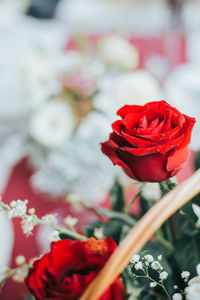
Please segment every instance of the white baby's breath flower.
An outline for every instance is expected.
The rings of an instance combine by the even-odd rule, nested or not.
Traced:
[[[35,214],[35,208],[30,208],[28,212],[29,212],[30,216],[31,215]]]
[[[162,255],[159,255],[158,258],[159,261],[163,260],[162,259]]]
[[[134,266],[136,270],[142,270],[143,269],[143,265],[141,261],[137,262]]]
[[[119,35],[111,35],[113,36],[106,37],[101,39],[98,44],[98,49],[100,54],[104,61],[108,66],[122,70],[129,71],[135,69],[138,65],[139,59],[138,50],[125,38]]]
[[[184,279],[188,280],[189,276],[190,276],[190,272],[186,271],[184,271],[181,273],[181,277]]]
[[[22,200],[18,200],[16,201],[12,201],[10,205],[12,209],[8,212],[8,216],[10,219],[13,218],[17,217],[21,217],[25,215],[27,210],[27,205],[28,201],[27,200],[23,201]]]
[[[75,122],[70,106],[65,102],[61,100],[52,100],[44,106],[35,114],[31,120],[30,125],[30,134],[32,138],[42,145],[48,147],[52,148],[57,147],[61,145],[70,138],[75,127]]]
[[[33,230],[35,225],[36,225],[35,219],[33,215],[26,215],[22,220],[22,229],[24,233],[24,234],[28,236],[32,234],[32,230]]]
[[[46,223],[48,225],[55,225],[57,222],[56,218],[54,214],[48,214],[42,217],[42,221]]]
[[[51,232],[48,239],[50,242],[56,241],[60,240],[59,233],[59,232],[55,230]]]
[[[192,204],[192,207],[194,212],[198,219],[196,225],[197,228],[200,228],[200,206],[196,205],[197,204]]]
[[[77,218],[74,218],[69,215],[64,219],[65,224],[69,226],[69,227],[73,227],[77,224],[78,220]]]
[[[104,237],[103,228],[101,227],[99,228],[95,228],[94,231],[94,236],[98,239],[103,239]]]
[[[15,259],[15,261],[17,265],[21,265],[25,263],[26,260],[24,256],[22,255],[18,255]]]
[[[175,293],[172,297],[173,300],[182,300],[183,298],[181,294],[179,293]]]
[[[164,272],[161,272],[159,276],[161,280],[166,280],[168,276],[168,273],[166,271],[162,271]]]
[[[159,271],[163,270],[163,268],[160,263],[159,261],[153,261],[151,264],[152,269]]]
[[[12,277],[12,279],[16,282],[23,283],[26,276],[27,276],[28,272],[28,270],[20,269],[22,270],[18,270]]]
[[[148,254],[144,256],[144,258],[146,261],[146,262],[150,263],[154,261],[154,259],[152,255]]]
[[[151,288],[153,288],[157,286],[157,283],[155,282],[151,282],[150,285]]]
[[[133,263],[133,264],[137,262],[139,262],[140,258],[140,255],[136,254],[134,255],[133,255],[131,259],[131,263]]]
[[[67,196],[66,201],[71,204],[71,205],[75,207],[80,206],[80,202],[81,200],[79,195],[75,193],[69,193]]]

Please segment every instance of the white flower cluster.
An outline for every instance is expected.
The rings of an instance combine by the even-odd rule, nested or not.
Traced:
[[[9,209],[8,216],[10,219],[18,217],[22,217],[25,216],[27,210],[27,206],[28,200],[22,201],[23,200],[19,200],[15,201],[12,201],[10,204],[11,209],[10,210]]]
[[[98,49],[100,53],[101,56],[106,64],[107,65],[116,69],[124,70],[125,71],[129,71],[134,69],[138,66],[139,60],[139,54],[137,49],[125,38],[121,36],[117,35],[112,35],[101,39],[98,44]]]
[[[147,254],[141,257],[139,254],[134,254],[130,261],[130,263],[134,265],[135,270],[141,270],[145,273],[147,278],[151,279],[153,281],[150,283],[150,287],[154,287],[158,285],[156,284],[163,284],[163,280],[164,282],[168,277],[168,273],[165,271],[163,271],[163,266],[161,265],[162,255],[159,255],[156,261],[153,256],[149,254]],[[149,274],[148,269],[150,268],[156,271],[159,275],[159,282],[157,282],[151,278],[150,278],[148,274]]]
[[[188,300],[199,300],[200,298],[200,264],[198,264],[196,268],[197,274],[197,276],[188,281],[188,288],[187,286],[185,290],[186,298]]]
[[[78,223],[78,219],[73,217],[69,215],[64,219],[65,224],[69,226],[71,228],[72,228]]]

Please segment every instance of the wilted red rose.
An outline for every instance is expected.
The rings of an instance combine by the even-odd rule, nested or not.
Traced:
[[[195,123],[195,119],[181,113],[164,101],[159,101],[155,102],[151,102],[143,106],[133,105],[126,105],[120,109],[117,113],[123,119],[114,122],[112,126],[113,130],[108,141],[102,144],[102,151],[111,159],[113,163],[123,168],[126,173],[132,178],[140,181],[155,182],[166,180],[176,174],[186,160],[188,155],[188,145],[190,141],[192,130]]]
[[[87,242],[73,241],[66,239],[51,243],[51,251],[46,254],[40,259],[34,262],[33,267],[29,272],[26,282],[29,289],[36,299],[41,300],[49,299],[64,300],[77,300],[92,280],[94,278],[104,265],[109,257],[117,247],[114,241],[110,238],[106,238],[101,240],[97,240],[94,238],[90,238]],[[126,300],[126,293],[124,285],[119,277],[116,280],[101,297],[100,300]]]

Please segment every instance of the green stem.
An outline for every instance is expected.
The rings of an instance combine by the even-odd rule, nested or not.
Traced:
[[[66,228],[62,227],[52,224],[49,225],[44,222],[45,221],[39,220],[38,219],[38,224],[48,226],[55,230],[56,230],[60,233],[63,233],[72,237],[81,241],[87,241],[88,239],[87,237],[71,230],[69,230]]]
[[[97,207],[96,210],[101,214],[106,217],[114,219],[117,219],[122,221],[127,224],[131,226],[135,226],[136,222],[135,220],[128,215],[126,215],[126,214],[111,210],[109,210],[99,207]]]
[[[139,190],[130,202],[125,209],[125,214],[127,214],[128,216],[131,207],[135,201],[141,194],[141,187]]]
[[[170,219],[166,221],[162,227],[163,232],[167,240],[172,244],[177,240],[178,236],[177,229],[176,230],[176,225],[175,220],[173,215],[172,217],[168,218]],[[176,187],[177,184],[173,182],[169,179],[165,181],[159,183],[162,196],[163,196],[169,192],[171,190]]]
[[[174,248],[172,244],[163,237],[160,233],[161,232],[157,232],[156,234],[156,238],[164,247],[168,249],[169,255],[174,252]]]
[[[32,266],[31,264],[26,264],[22,265],[22,266],[11,269],[8,270],[3,277],[2,281],[1,279],[0,282],[0,293],[1,291],[1,290],[4,284],[7,280],[8,279],[14,275],[21,270],[21,271],[25,271],[29,270]]]

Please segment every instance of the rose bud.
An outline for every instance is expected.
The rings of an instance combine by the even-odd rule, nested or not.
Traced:
[[[195,119],[181,113],[176,109],[164,101],[154,101],[143,106],[133,105],[126,105],[117,111],[117,115],[121,116],[122,120],[118,120],[112,124],[113,134],[112,132],[107,142],[102,143],[102,151],[111,159],[113,163],[123,168],[127,175],[139,181],[158,182],[166,180],[175,175],[186,161],[188,156],[188,145],[190,141],[193,127],[195,123]]]
[[[97,240],[94,238],[90,238],[87,242],[73,241],[66,239],[51,243],[51,250],[41,258],[33,263],[33,266],[30,270],[26,280],[26,284],[31,292],[37,300],[53,299],[60,300],[78,300],[88,285],[103,267],[110,256],[117,247],[116,243],[110,238],[106,238],[101,240]],[[115,281],[105,292],[101,297],[100,300],[126,300],[126,294],[125,287],[119,276]]]

